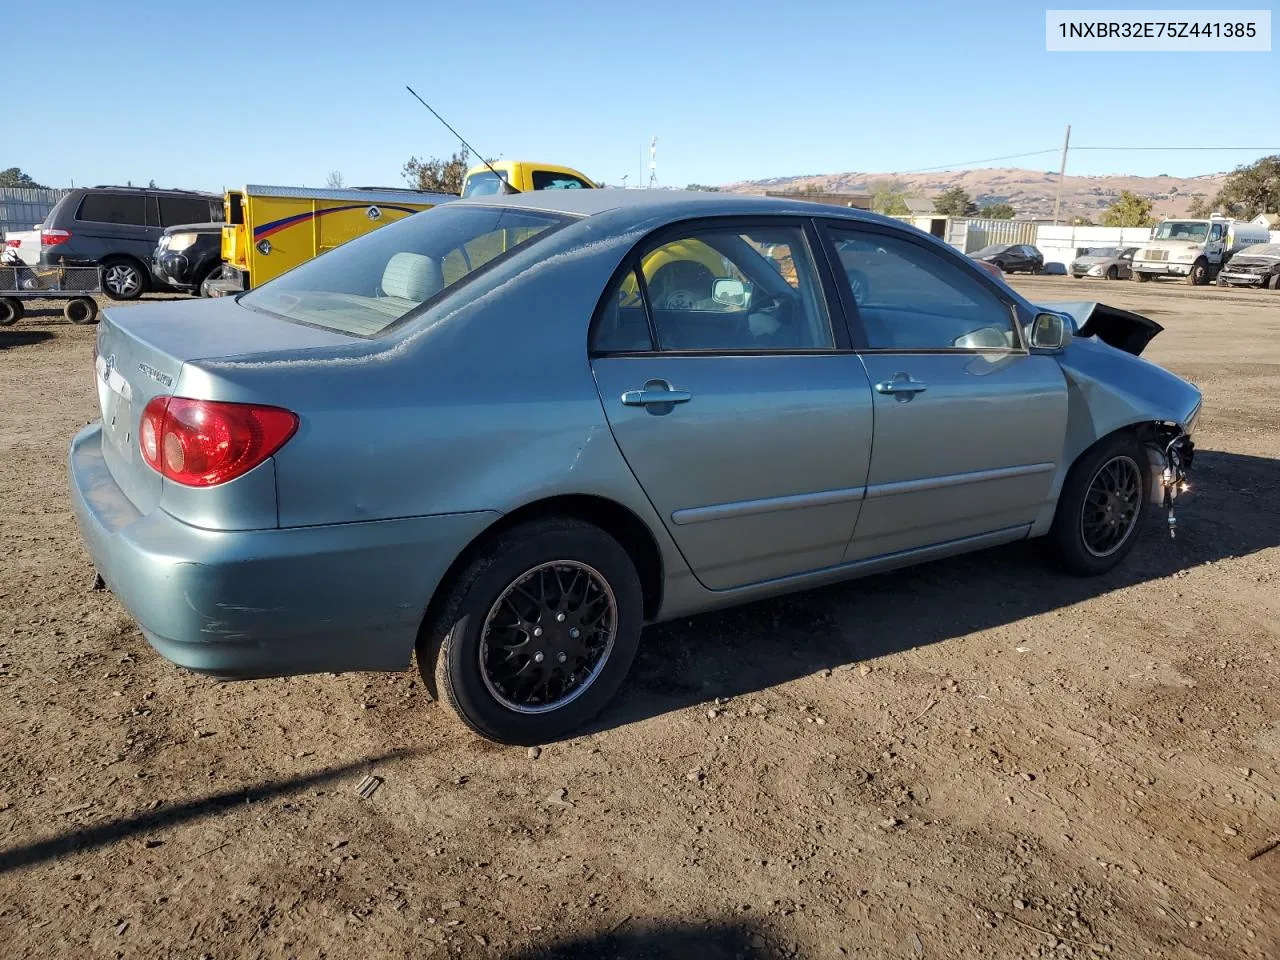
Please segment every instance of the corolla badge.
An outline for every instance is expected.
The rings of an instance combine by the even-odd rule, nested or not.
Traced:
[[[371,221],[375,221],[380,219],[382,215],[381,211],[376,205],[372,205],[367,209],[366,214]]]
[[[108,381],[115,368],[116,360],[114,354],[110,354],[105,358],[102,376],[104,381]]]
[[[166,387],[172,387],[174,381],[173,377],[158,370],[145,362],[140,362],[138,368],[144,375],[153,380],[160,383]]]

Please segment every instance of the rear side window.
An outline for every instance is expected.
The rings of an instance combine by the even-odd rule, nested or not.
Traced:
[[[587,189],[591,186],[578,177],[568,174],[539,170],[532,173],[532,181],[533,189],[538,190],[563,189]]]
[[[160,195],[158,199],[161,226],[166,226],[211,222],[211,205],[208,199],[198,197],[194,198]]]
[[[692,232],[647,248],[639,258],[639,270],[624,274],[602,300],[591,348],[600,353],[656,350],[714,352],[830,350],[834,344],[825,301],[802,228],[788,225],[746,226],[742,229],[714,228]]]
[[[142,226],[146,226],[145,197],[141,194],[92,193],[85,196],[75,218],[80,221]]]

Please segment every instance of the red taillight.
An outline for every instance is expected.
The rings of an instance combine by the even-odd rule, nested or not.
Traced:
[[[72,234],[68,231],[59,229],[44,229],[41,233],[41,240],[42,246],[55,246],[66,242],[71,239]]]
[[[298,417],[290,411],[275,407],[201,400],[178,397],[155,397],[145,407],[139,431],[139,444],[144,461],[167,479],[189,486],[202,487],[220,484],[245,474],[279,450],[298,428]]]
[[[5,244],[7,248],[8,247],[17,248],[21,246],[21,239],[14,239],[8,239]]]

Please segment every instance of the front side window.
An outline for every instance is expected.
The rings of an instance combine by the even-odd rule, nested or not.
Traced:
[[[744,229],[722,228],[697,231],[652,245],[640,255],[638,268],[619,278],[604,299],[592,346],[597,351],[645,350],[719,352],[834,349],[834,339],[817,272],[802,228],[795,226],[754,226]]]
[[[459,203],[441,205],[405,218],[342,245],[240,296],[240,304],[301,322],[359,336],[375,336],[425,303],[454,289],[482,268],[536,243],[571,218],[552,213]]]
[[[830,231],[844,276],[870,349],[887,350],[1005,349],[1020,347],[1010,307],[976,276],[932,250],[901,237],[835,227]]]
[[[534,190],[564,189],[583,189],[592,186],[574,175],[537,170],[532,173],[531,179]]]
[[[140,226],[146,226],[145,199],[143,194],[92,193],[85,196],[75,218],[81,221]]]

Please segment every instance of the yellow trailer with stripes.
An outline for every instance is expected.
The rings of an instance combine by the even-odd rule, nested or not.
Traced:
[[[225,193],[225,221],[221,237],[223,267],[217,278],[206,282],[205,292],[216,297],[255,287],[333,248],[384,225],[447,201],[458,199],[457,195],[385,188],[327,189],[258,185],[250,185]]]

